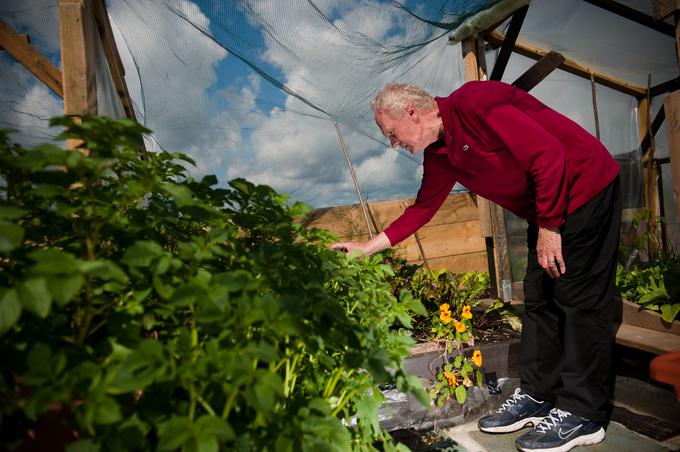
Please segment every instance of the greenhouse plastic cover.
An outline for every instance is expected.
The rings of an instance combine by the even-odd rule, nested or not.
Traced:
[[[107,0],[107,7],[138,121],[154,131],[146,139],[147,148],[186,152],[198,162],[193,175],[216,174],[222,184],[237,176],[268,185],[317,207],[355,203],[357,198],[337,137],[335,122],[339,123],[364,195],[370,201],[415,196],[422,172],[420,158],[402,150],[392,151],[374,123],[369,103],[383,85],[392,81],[417,83],[436,95],[447,95],[464,82],[461,44],[448,42],[450,33],[461,34],[488,11],[520,5],[527,2],[491,1],[266,0],[219,1],[215,0]],[[533,0],[518,39],[533,46],[556,51],[591,68],[644,87],[669,81],[678,75],[673,38],[579,0]],[[63,113],[63,102],[9,55],[0,51],[0,126],[18,129],[13,139],[28,145],[46,141],[57,132],[47,127],[47,118]],[[602,140],[611,152],[634,167],[639,160],[636,98],[598,85],[597,102]],[[32,45],[60,68],[58,0],[4,0],[0,4],[0,16],[17,31],[30,34]],[[533,95],[596,133],[590,81],[557,70],[532,90]],[[100,112],[114,116],[123,114],[113,89],[99,67],[97,81]],[[503,79],[511,83],[535,62],[513,53]],[[664,127],[656,138],[656,157],[668,156]],[[649,0],[621,2],[651,15]],[[487,65],[492,68],[498,50],[487,47]],[[662,104],[661,96],[653,102],[652,119]],[[505,32],[507,22],[497,30]]]

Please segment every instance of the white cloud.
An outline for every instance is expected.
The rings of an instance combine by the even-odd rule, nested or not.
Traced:
[[[210,22],[197,5],[184,0],[175,0],[166,2],[109,2],[109,13],[116,30],[116,40],[126,67],[126,82],[135,89],[131,94],[135,98],[140,120],[145,119],[145,125],[153,130],[157,142],[171,150],[188,149],[207,134],[215,112],[207,89],[218,79],[213,66],[219,61],[227,57],[227,52],[181,17],[185,17],[199,27],[208,29]]]

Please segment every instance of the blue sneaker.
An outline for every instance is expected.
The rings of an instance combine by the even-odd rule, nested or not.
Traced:
[[[552,406],[550,402],[537,400],[525,393],[519,387],[496,411],[480,418],[478,422],[478,427],[481,431],[491,433],[505,433],[517,431],[528,425],[536,425],[549,413]]]
[[[565,452],[579,445],[589,445],[601,442],[605,437],[605,431],[598,423],[591,421],[565,411],[553,408],[548,415],[531,430],[516,439],[517,448],[522,451],[561,452]]]

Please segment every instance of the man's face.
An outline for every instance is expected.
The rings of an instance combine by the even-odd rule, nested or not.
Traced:
[[[419,120],[418,112],[408,104],[401,118],[396,119],[381,111],[375,112],[375,120],[382,132],[390,141],[391,147],[395,148],[399,146],[414,154],[424,149],[430,143],[424,143],[423,136],[423,129]]]

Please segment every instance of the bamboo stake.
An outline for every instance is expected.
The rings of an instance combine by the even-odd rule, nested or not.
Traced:
[[[345,144],[339,123],[335,120],[335,126],[338,136],[341,148],[345,157],[357,194],[362,212],[366,225],[370,239],[374,237],[364,199],[361,193],[360,187],[352,164]]]
[[[648,223],[648,227],[650,235],[650,240],[648,245],[649,249],[649,254],[650,260],[656,259],[659,249],[659,235],[657,219],[657,204],[656,200],[657,194],[657,180],[656,169],[654,160],[655,148],[655,143],[654,134],[651,128],[651,74],[648,74],[648,80],[646,97],[647,99],[647,108],[645,118],[646,123],[645,125],[650,137],[650,145],[647,157],[647,168],[648,172],[647,185],[646,189],[648,194],[647,197],[650,211],[650,215]]]
[[[594,116],[596,131],[596,136],[599,141],[601,139],[600,130],[599,117],[597,105],[596,86],[595,78],[593,73],[591,70],[590,74],[592,94],[592,99]]]
[[[431,269],[429,265],[429,263],[425,253],[424,248],[420,239],[418,232],[417,231],[413,234],[420,252],[421,256],[423,260],[423,264],[429,272]],[[406,209],[406,205],[402,201],[401,206],[404,211]]]

